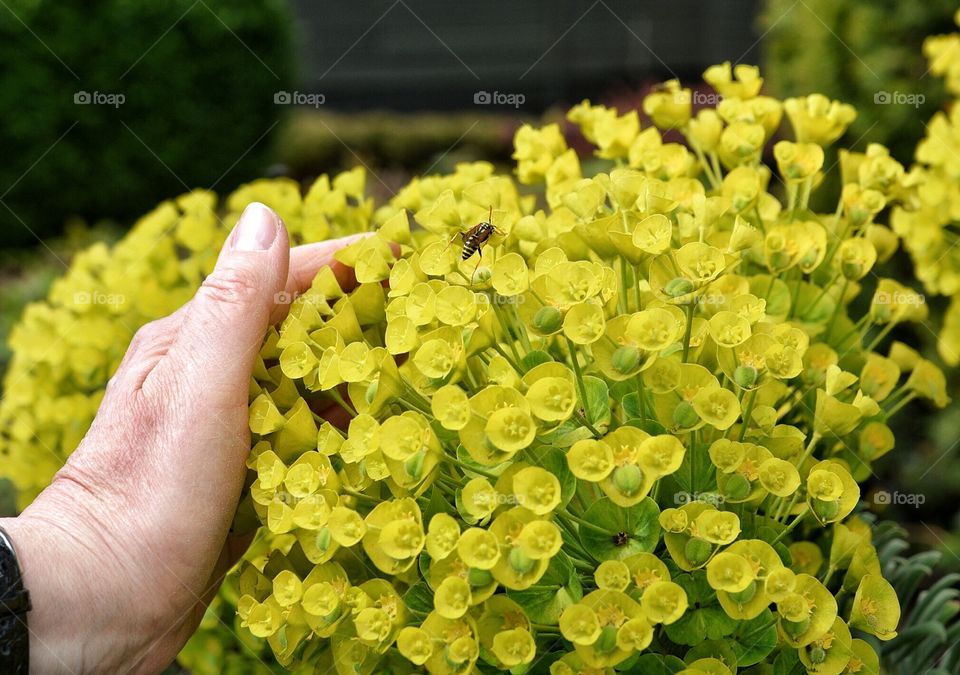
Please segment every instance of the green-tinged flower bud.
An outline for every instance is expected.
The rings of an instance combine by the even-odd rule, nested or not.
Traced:
[[[682,296],[692,292],[695,289],[693,283],[688,279],[681,277],[676,277],[668,282],[664,288],[664,293],[670,297],[674,298]]]
[[[696,425],[700,419],[691,403],[685,401],[681,401],[674,410],[673,417],[674,425],[679,428],[690,428]]]
[[[706,562],[712,553],[713,549],[710,543],[702,539],[694,537],[689,540],[685,545],[684,554],[688,561],[695,566],[699,566]]]
[[[491,268],[485,265],[480,265],[476,270],[473,277],[476,284],[481,286],[487,284],[491,279],[493,275]]]
[[[533,321],[535,328],[542,333],[548,334],[553,333],[559,330],[563,323],[563,316],[558,308],[551,306],[543,306],[535,313]]]
[[[827,656],[826,651],[822,647],[816,646],[810,649],[808,653],[808,657],[813,664],[818,664],[822,663],[826,660]]]
[[[611,359],[613,367],[616,371],[622,374],[627,374],[634,370],[639,364],[641,357],[639,350],[635,347],[629,345],[620,347],[614,351]]]
[[[741,365],[734,370],[734,380],[739,387],[746,389],[753,387],[756,383],[758,378],[758,372],[756,368],[752,366]]]
[[[519,574],[526,574],[536,565],[536,561],[527,556],[520,547],[512,547],[508,556],[508,560],[511,567]]]
[[[810,618],[806,618],[800,621],[792,621],[785,619],[781,620],[781,625],[784,630],[790,637],[795,639],[805,633],[810,626],[811,621]]]
[[[746,477],[738,473],[731,475],[724,486],[723,494],[730,499],[735,500],[741,500],[746,498],[750,493],[752,489],[751,483]]]
[[[426,456],[426,453],[421,451],[412,456],[404,462],[404,470],[413,478],[420,478]]]
[[[490,571],[477,568],[469,568],[467,579],[470,585],[475,588],[489,585],[493,581],[493,577]]]
[[[373,380],[368,386],[365,393],[365,399],[368,404],[372,404],[375,399],[378,392],[379,386],[379,380]]]
[[[617,627],[610,625],[606,625],[601,631],[600,636],[593,645],[593,649],[600,654],[605,654],[612,651],[617,647],[616,643]]]
[[[751,601],[755,596],[757,592],[757,581],[752,581],[744,590],[737,592],[730,593],[730,597],[736,602],[741,605],[743,605]]]
[[[614,484],[619,491],[626,496],[631,496],[639,490],[643,482],[643,473],[639,467],[633,464],[630,464],[616,468],[613,472],[612,479]]]
[[[827,521],[835,518],[839,510],[839,505],[838,501],[826,501],[815,498],[811,500],[813,509],[815,513],[821,521]]]

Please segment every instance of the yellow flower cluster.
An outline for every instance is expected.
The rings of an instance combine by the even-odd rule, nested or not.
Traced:
[[[555,125],[522,128],[515,134],[517,177],[530,191],[485,163],[463,164],[451,175],[417,178],[372,216],[373,233],[337,254],[356,274],[356,288],[344,288],[325,270],[265,340],[251,385],[250,490],[240,513],[254,513],[270,534],[270,546],[243,562],[238,610],[242,625],[269,642],[279,662],[367,674],[399,662],[436,674],[525,669],[548,662],[552,673],[644,672],[648,657],[682,654],[689,673],[727,673],[762,662],[821,673],[878,672],[876,653],[850,629],[885,639],[895,636],[900,607],[880,568],[867,523],[854,513],[872,463],[894,447],[888,419],[915,398],[946,405],[945,378],[938,368],[904,344],[884,340],[894,326],[927,318],[922,295],[874,270],[894,253],[899,238],[876,218],[910,189],[910,175],[878,145],[859,153],[841,151],[843,191],[833,212],[811,211],[810,196],[823,179],[824,148],[840,138],[856,112],[819,94],[781,102],[761,95],[757,69],[723,64],[704,73],[721,102],[693,114],[690,91],[673,80],[650,94],[642,106],[654,125],[642,129],[639,116],[584,102],[569,112],[607,168],[589,177]],[[774,170],[761,161],[786,116],[794,138],[773,143]],[[325,414],[336,405],[350,413],[347,424]],[[469,230],[480,245],[475,255],[462,250]],[[854,300],[867,293],[868,308],[856,314]],[[665,140],[666,130],[679,131],[684,143]]]
[[[938,331],[940,356],[951,366],[960,365],[960,253],[957,224],[960,219],[960,184],[956,181],[960,167],[960,108],[954,99],[947,110],[936,113],[926,125],[927,135],[916,147],[915,163],[905,175],[899,178],[898,204],[892,211],[890,222],[913,259],[915,274],[929,294],[950,296],[952,301],[946,313],[942,329]],[[960,33],[928,37],[924,45],[924,52],[928,59],[931,73],[945,78],[946,89],[956,97],[960,97]],[[960,26],[960,10],[954,18]]]

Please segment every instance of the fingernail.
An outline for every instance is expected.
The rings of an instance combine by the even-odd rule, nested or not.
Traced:
[[[269,248],[276,238],[279,227],[279,220],[276,214],[264,204],[257,202],[252,202],[246,207],[234,229],[232,236],[232,247],[239,251],[262,251]]]

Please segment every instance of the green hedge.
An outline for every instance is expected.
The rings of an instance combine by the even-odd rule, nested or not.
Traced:
[[[7,0],[0,12],[0,61],[6,65],[0,89],[0,146],[5,151],[0,170],[0,245],[18,245],[35,242],[27,227],[42,238],[60,229],[66,216],[129,218],[140,213],[164,196],[195,186],[231,187],[264,171],[270,129],[282,108],[274,104],[274,93],[289,88],[293,67],[291,24],[287,3],[282,0],[170,0],[161,3],[141,0]],[[115,100],[103,97],[123,95],[122,105]],[[76,103],[97,97],[102,103]]]

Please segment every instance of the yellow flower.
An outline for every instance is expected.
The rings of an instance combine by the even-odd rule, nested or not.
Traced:
[[[679,80],[670,80],[662,84],[660,88],[644,98],[643,105],[643,112],[650,117],[660,129],[670,129],[684,126],[691,118],[691,93],[689,89],[681,88]]]
[[[895,590],[883,577],[878,575],[868,574],[861,580],[856,592],[850,617],[850,626],[864,631],[876,636],[882,640],[890,640],[897,635],[896,629],[900,619],[900,607]]]
[[[629,568],[624,562],[612,560],[608,560],[600,563],[594,573],[594,577],[597,584],[598,588],[602,589],[620,591],[625,591],[631,582],[631,573]]]
[[[402,628],[396,639],[397,648],[403,656],[415,665],[420,666],[424,665],[430,658],[433,652],[433,647],[430,635],[421,628],[410,626]]]
[[[558,125],[550,124],[538,129],[524,123],[517,131],[514,138],[515,151],[512,157],[518,161],[517,173],[519,181],[525,184],[532,184],[543,180],[554,159],[562,154],[568,148]]]
[[[449,619],[457,619],[464,615],[472,604],[471,588],[465,579],[457,576],[450,576],[443,580],[434,593],[434,603],[435,609],[440,616]]]
[[[545,515],[549,513],[559,505],[561,498],[561,488],[559,480],[551,473],[540,467],[531,466],[520,470],[513,477],[513,490],[516,496],[518,504],[537,515]]]
[[[576,645],[591,645],[600,637],[601,625],[596,613],[589,606],[582,604],[572,604],[564,609],[559,618],[559,626],[562,636]]]
[[[460,527],[456,520],[448,514],[438,513],[432,517],[425,540],[425,547],[429,555],[435,560],[439,560],[445,558],[455,550],[460,536]]]
[[[798,488],[800,484],[800,476],[795,466],[791,463],[775,457],[771,457],[758,466],[758,477],[765,490],[778,497],[786,497],[792,495]]]
[[[463,532],[457,544],[457,551],[459,555],[469,566],[483,570],[491,570],[500,558],[500,545],[495,535],[487,530],[474,527]]]
[[[790,98],[784,101],[784,107],[799,142],[806,143],[813,143],[823,146],[828,146],[838,139],[857,115],[852,106],[836,101],[832,101],[820,94],[813,94],[804,98]]]
[[[587,481],[597,483],[607,477],[614,468],[614,452],[608,444],[592,439],[585,439],[576,442],[567,453],[567,460],[570,470],[577,478]]]
[[[758,94],[763,84],[763,79],[759,75],[759,69],[755,66],[740,64],[732,67],[729,61],[722,64],[711,66],[703,74],[703,79],[712,86],[723,97],[746,99],[752,98]]]
[[[739,398],[731,391],[718,386],[701,389],[694,397],[691,404],[699,417],[722,432],[732,426],[741,415]]]
[[[651,623],[660,623],[668,625],[678,620],[685,612],[688,606],[687,596],[682,587],[671,581],[659,581],[651,584],[645,589],[640,601],[645,616]]]
[[[748,589],[755,579],[756,573],[749,561],[742,556],[727,552],[720,552],[708,562],[706,568],[707,580],[712,588],[735,594],[740,593]]]
[[[511,668],[532,662],[536,654],[536,645],[529,631],[521,628],[517,628],[500,632],[494,635],[492,649],[493,653],[505,667]]]

